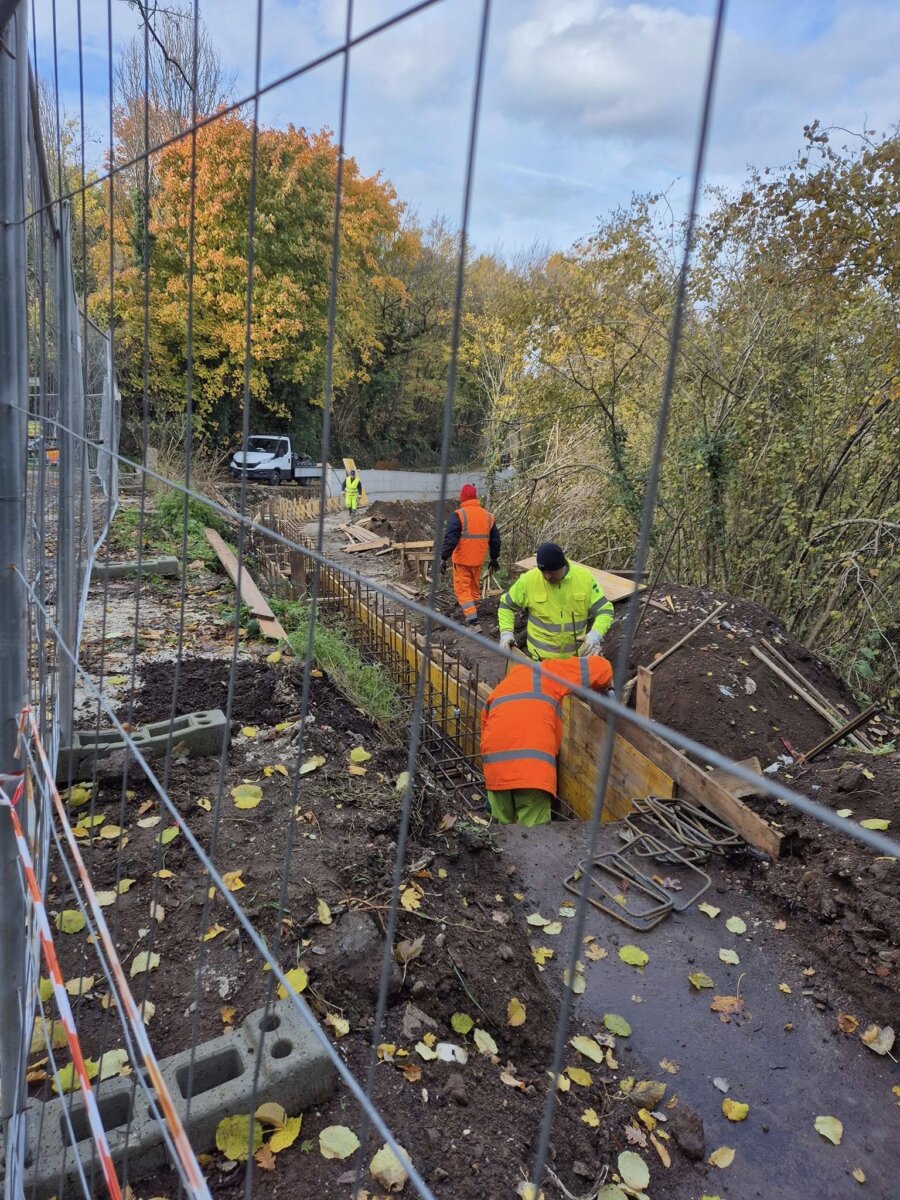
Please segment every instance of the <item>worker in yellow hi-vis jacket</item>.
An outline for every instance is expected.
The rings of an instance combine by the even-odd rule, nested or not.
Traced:
[[[543,543],[537,549],[537,566],[521,575],[499,601],[498,620],[501,646],[513,647],[515,612],[524,610],[527,614],[527,652],[536,660],[565,658],[573,655],[586,656],[601,655],[602,640],[614,621],[613,607],[593,575],[585,567],[568,562],[562,549],[556,543]]]
[[[348,511],[349,523],[352,524],[356,521],[361,489],[361,481],[355,470],[351,469],[345,478],[344,489],[345,506]]]

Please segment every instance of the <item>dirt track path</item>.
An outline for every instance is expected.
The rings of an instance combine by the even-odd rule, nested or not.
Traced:
[[[897,1200],[900,1107],[890,1089],[900,1083],[900,1068],[888,1057],[878,1058],[855,1037],[836,1033],[834,1009],[821,1012],[803,990],[816,991],[817,979],[802,976],[803,955],[790,930],[774,932],[770,913],[756,898],[726,886],[722,872],[714,870],[712,886],[704,899],[722,910],[714,920],[692,907],[682,915],[673,914],[648,933],[638,933],[591,907],[585,927],[610,954],[601,962],[586,961],[586,990],[576,1001],[575,1015],[596,1033],[606,1012],[623,1015],[632,1027],[631,1050],[620,1055],[623,1076],[642,1068],[638,1078],[657,1078],[703,1117],[707,1155],[722,1145],[736,1149],[733,1165],[723,1170],[710,1167],[702,1185],[658,1191],[665,1177],[657,1162],[649,1190],[670,1200],[692,1200],[701,1192],[737,1200],[793,1200],[810,1194],[821,1200],[843,1200],[857,1192],[873,1200]],[[569,896],[562,883],[585,852],[585,828],[577,823],[558,823],[533,830],[498,830],[498,842],[518,869],[526,894],[521,916],[537,911],[552,919]],[[738,991],[751,1015],[739,1025],[722,1023],[709,1008],[713,995],[735,995]],[[535,929],[534,945],[552,945],[557,953],[547,974],[558,986],[571,944],[566,939],[572,923],[564,920],[562,935],[548,939]],[[750,1105],[749,1116],[738,1124],[728,1121],[721,1110],[725,1096],[712,1083],[719,1076],[729,1081],[728,1097]],[[840,1146],[831,1145],[814,1130],[814,1119],[819,1115],[837,1116],[845,1126]],[[648,952],[650,961],[641,973],[618,959],[618,947],[631,943]],[[687,982],[689,972],[704,971],[715,981],[715,989],[697,991]],[[735,914],[746,922],[747,932],[739,936],[727,932],[724,921]],[[741,964],[731,967],[718,959],[720,947],[736,950]],[[616,843],[614,824],[600,831],[605,849]],[[657,1065],[665,1058],[680,1065],[676,1075],[665,1074]],[[861,1166],[868,1184],[862,1189],[850,1173]],[[859,1013],[859,1031],[878,1015]],[[778,989],[782,982],[792,989],[789,995]]]

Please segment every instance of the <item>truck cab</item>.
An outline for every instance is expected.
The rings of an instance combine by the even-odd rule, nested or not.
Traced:
[[[229,463],[229,470],[234,477],[246,476],[248,481],[265,482],[275,486],[287,481],[294,481],[302,485],[315,485],[322,479],[322,468],[308,455],[297,453],[293,449],[290,437],[282,435],[253,435],[248,438],[246,451],[240,449],[234,453]]]

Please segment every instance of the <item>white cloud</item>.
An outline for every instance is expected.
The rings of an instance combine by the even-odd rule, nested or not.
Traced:
[[[531,15],[512,30],[508,42],[504,72],[508,88],[506,102],[508,110],[554,123],[570,122],[591,135],[661,136],[685,132],[696,109],[709,41],[709,20],[670,9],[662,9],[639,3],[620,7],[594,0],[541,0]]]

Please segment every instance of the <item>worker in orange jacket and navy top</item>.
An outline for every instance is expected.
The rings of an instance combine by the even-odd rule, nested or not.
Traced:
[[[441,571],[446,571],[448,559],[452,561],[454,592],[469,626],[478,628],[477,603],[481,595],[481,573],[485,559],[490,553],[490,569],[498,570],[501,547],[501,540],[494,516],[483,508],[478,500],[475,485],[465,484],[460,491],[460,506],[449,518],[445,532],[441,554]]]
[[[482,713],[481,754],[491,813],[502,824],[519,823],[527,827],[550,822],[552,798],[557,795],[557,757],[562,741],[561,701],[577,684],[599,691],[610,689],[613,674],[610,661],[600,656],[555,659],[538,664],[515,665],[489,695]]]

